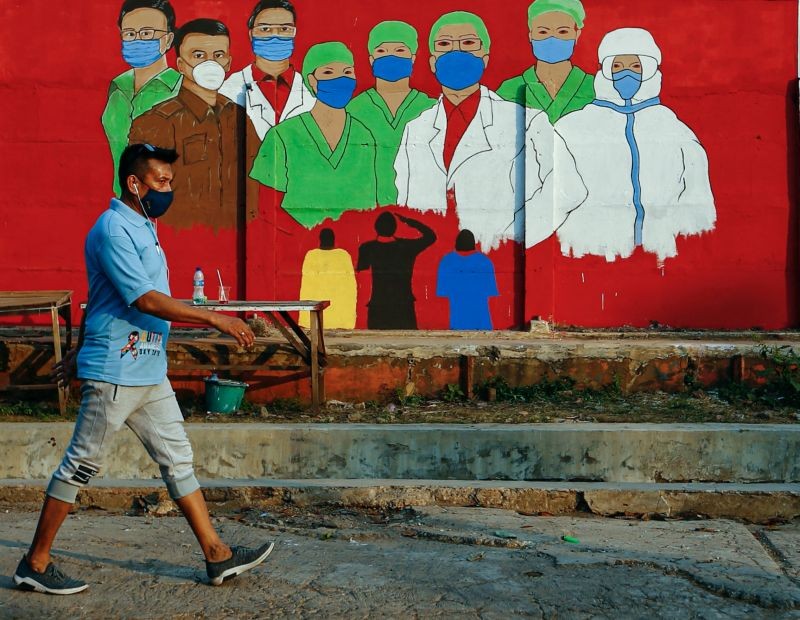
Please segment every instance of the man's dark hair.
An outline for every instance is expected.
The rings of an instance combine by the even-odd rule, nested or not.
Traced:
[[[296,21],[296,12],[292,3],[288,0],[260,0],[253,9],[248,21],[248,27],[251,31],[254,26],[258,14],[265,10],[278,8],[288,10],[292,15],[294,20]]]
[[[125,15],[135,10],[144,8],[153,9],[160,11],[165,15],[167,22],[167,30],[174,33],[176,20],[175,12],[169,0],[124,0],[119,14],[118,25],[121,29],[123,19]]]
[[[474,234],[469,230],[461,230],[456,239],[455,246],[456,251],[467,252],[472,251],[476,249],[476,244]]]
[[[397,228],[397,222],[394,215],[389,212],[383,212],[377,217],[375,224],[375,229],[378,235],[386,237],[393,236]]]
[[[320,249],[327,250],[334,249],[335,245],[335,235],[333,230],[329,228],[323,228],[320,232],[319,236],[320,244]]]
[[[137,178],[142,179],[149,169],[149,160],[155,160],[170,164],[174,163],[178,158],[178,154],[176,150],[157,147],[147,144],[132,144],[125,148],[120,159],[118,173],[118,179],[122,189],[123,195],[130,194],[127,188],[127,178],[131,175],[137,176]]]
[[[229,29],[220,21],[208,18],[199,18],[188,22],[179,27],[175,34],[175,38],[174,45],[177,55],[180,55],[180,49],[185,37],[191,34],[202,34],[215,36],[222,35],[230,37]]]

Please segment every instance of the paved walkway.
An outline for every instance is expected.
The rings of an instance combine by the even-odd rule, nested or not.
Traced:
[[[511,616],[589,618],[800,618],[800,523],[773,528],[749,527],[728,521],[636,521],[565,517],[527,517],[514,512],[479,509],[429,508],[399,513],[363,513],[332,509],[320,514],[287,509],[276,512],[249,511],[217,520],[226,541],[250,545],[269,537],[276,541],[276,550],[264,566],[217,589],[202,584],[202,558],[184,520],[177,517],[123,517],[83,511],[69,518],[58,540],[57,555],[64,569],[91,582],[90,590],[74,597],[50,597],[11,590],[10,576],[34,530],[36,513],[0,510],[0,618],[118,617],[122,618],[405,617],[507,618]],[[564,543],[562,535],[575,536],[580,544]]]

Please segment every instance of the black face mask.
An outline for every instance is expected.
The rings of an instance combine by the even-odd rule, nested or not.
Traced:
[[[173,191],[158,191],[148,186],[149,191],[143,199],[139,194],[137,188],[137,197],[147,217],[154,218],[158,218],[164,215],[170,207],[173,201]]]

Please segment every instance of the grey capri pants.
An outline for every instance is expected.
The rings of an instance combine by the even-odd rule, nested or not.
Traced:
[[[81,387],[81,405],[72,438],[59,467],[54,473],[46,494],[63,502],[74,503],[79,489],[101,472],[112,437],[125,424],[136,434],[158,466],[171,498],[177,500],[201,488],[194,474],[192,449],[183,425],[183,418],[169,380],[165,378],[161,384],[150,386],[124,386],[92,380],[84,380]]]

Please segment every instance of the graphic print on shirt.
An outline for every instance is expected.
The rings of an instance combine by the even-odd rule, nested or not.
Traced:
[[[120,358],[125,357],[129,352],[132,359],[136,360],[141,356],[161,356],[163,349],[163,334],[158,332],[150,332],[144,331],[134,331],[129,334],[127,343],[120,349]]]
[[[124,347],[120,351],[120,358],[124,357],[128,352],[131,356],[134,360],[138,358],[138,353],[137,346],[139,339],[140,335],[138,331],[134,331],[128,336],[128,340]]]
[[[654,254],[659,262],[677,255],[676,238],[713,231],[716,220],[716,208],[710,182],[708,158],[698,138],[660,99],[662,53],[649,31],[637,28],[623,28],[607,34],[600,45],[598,54],[601,68],[595,78],[596,100],[589,106],[565,116],[555,124],[554,172],[545,183],[545,189],[526,206],[526,246],[531,247],[556,232],[564,256],[598,255],[609,261],[630,257],[639,246],[646,252]],[[571,171],[579,176],[587,192],[565,192],[564,177]]]

